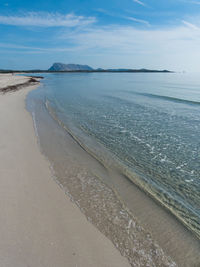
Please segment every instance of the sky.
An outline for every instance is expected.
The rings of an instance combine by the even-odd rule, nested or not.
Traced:
[[[200,0],[94,0],[0,0],[0,69],[48,69],[55,62],[82,64],[87,64],[94,68],[134,68],[167,69],[177,71],[200,72]]]

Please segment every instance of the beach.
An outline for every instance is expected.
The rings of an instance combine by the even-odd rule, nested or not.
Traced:
[[[46,97],[51,90],[51,83],[66,105],[77,108],[74,99],[79,99],[79,91],[75,98],[69,98],[73,95],[72,84],[65,84],[72,79],[77,89],[79,80],[84,81],[83,74],[61,75],[46,75],[37,90],[41,77],[37,76],[18,76],[4,73],[0,78],[0,125],[1,129],[0,148],[0,208],[1,212],[0,231],[0,266],[7,266],[70,266],[109,266],[145,266],[196,267],[199,263],[199,240],[189,231],[171,213],[136,185],[133,175],[133,182],[123,173],[112,154],[97,142],[86,135],[82,136],[78,131],[73,132],[73,116],[66,124],[62,116],[58,118],[53,104],[61,102],[51,102],[51,107]],[[85,75],[85,81],[96,81],[92,88],[101,84],[98,79],[103,76],[95,76],[96,80],[91,76]],[[83,112],[78,115],[80,122],[84,122],[87,113]],[[57,95],[53,94],[53,101],[57,99]],[[67,93],[67,99],[61,92]],[[92,97],[96,96],[93,90]],[[117,130],[121,129],[119,124]]]
[[[88,266],[123,267],[130,266],[127,260],[121,256],[119,252],[110,241],[93,226],[70,199],[54,180],[50,169],[50,165],[46,158],[41,154],[37,141],[31,116],[25,108],[25,99],[28,92],[36,88],[34,84],[14,92],[10,92],[0,95],[0,208],[1,212],[0,223],[0,266],[5,267],[23,267],[27,266],[34,267],[42,267],[46,266],[51,267],[59,266],[90,267]],[[0,87],[3,88],[14,85],[26,83],[30,78],[7,74],[0,76]]]

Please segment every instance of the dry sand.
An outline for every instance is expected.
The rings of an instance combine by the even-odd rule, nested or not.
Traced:
[[[4,88],[4,87],[16,85],[21,84],[26,82],[31,78],[23,76],[18,76],[10,74],[0,74],[0,88]]]
[[[111,242],[98,231],[93,225],[89,223],[81,212],[70,200],[65,194],[63,190],[56,184],[52,177],[48,162],[40,152],[34,132],[32,120],[30,115],[25,108],[25,95],[35,87],[30,87],[14,92],[0,95],[0,267],[51,267],[113,267],[123,267],[130,266],[125,258],[120,255]],[[0,75],[0,88],[18,83],[26,82],[27,78],[14,76],[9,75]]]

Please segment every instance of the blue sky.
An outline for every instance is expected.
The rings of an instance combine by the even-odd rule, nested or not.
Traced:
[[[91,0],[37,0],[33,1],[27,0],[1,0],[0,5],[0,68],[8,69],[46,69],[54,62],[87,64],[93,67],[112,68],[118,67],[131,68],[139,68],[168,69],[178,71],[199,71],[200,67],[200,0],[103,0],[99,1]]]

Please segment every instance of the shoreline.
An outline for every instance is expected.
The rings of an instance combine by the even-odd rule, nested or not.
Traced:
[[[92,173],[105,183],[111,188],[115,187],[115,190],[121,188],[122,190],[116,194],[122,196],[123,202],[133,214],[140,226],[144,227],[145,231],[149,231],[167,255],[169,256],[180,266],[190,267],[195,266],[200,262],[199,252],[200,246],[199,240],[183,225],[177,219],[174,215],[160,205],[148,195],[120,173],[115,172],[106,168],[95,158],[86,151],[83,148],[72,135],[62,128],[55,119],[44,116],[42,124],[48,123],[48,128],[42,130],[44,137],[41,139],[41,133],[39,134],[42,142],[42,153],[46,155],[50,162],[52,163],[57,175],[57,181],[72,198],[86,215],[92,220],[91,213],[87,213],[84,203],[80,204],[80,197],[76,198],[76,195],[80,195],[82,194],[73,191],[73,187],[77,187],[76,183],[71,189],[71,193],[68,189],[70,185],[67,181],[68,166],[67,168],[66,165],[72,165],[71,157],[76,158],[75,168],[76,170],[80,166],[87,169],[92,169]],[[59,132],[59,136],[49,136],[48,133],[52,127],[54,128],[56,133]],[[82,188],[86,186],[80,178],[77,184],[82,184]],[[55,146],[52,145],[55,141],[54,138],[58,139],[61,146],[56,142]],[[54,149],[48,150],[48,145],[50,142]],[[93,222],[97,226],[98,228],[98,222]],[[41,123],[39,124],[38,130],[40,130]],[[62,138],[67,143],[62,143]],[[76,175],[72,176],[74,180]],[[65,165],[61,164],[66,161]],[[51,122],[47,121],[49,120],[54,120]],[[74,183],[74,181],[70,181],[70,183]],[[59,156],[61,162],[59,162]],[[129,190],[127,195],[127,189]],[[84,191],[84,196],[86,195]]]
[[[18,267],[33,266],[31,267],[58,266],[96,266],[101,267],[120,266],[130,266],[126,259],[122,257],[110,241],[104,236],[90,223],[86,219],[79,209],[70,200],[52,178],[49,163],[40,152],[34,131],[32,118],[25,108],[25,100],[27,93],[37,87],[32,85],[28,87],[23,85],[23,89],[18,91],[0,95],[0,125],[1,129],[0,148],[0,186],[1,196],[0,206],[2,216],[0,222],[0,265],[10,267],[14,266]],[[4,87],[0,82],[0,87],[5,88],[11,86],[15,86],[17,79],[18,89],[31,78],[14,76],[14,80],[10,85],[6,80],[12,80],[12,75],[4,80]],[[0,80],[2,83],[2,74]]]
[[[40,104],[35,108],[28,111],[36,110],[36,117],[38,123],[41,113],[43,117],[37,128],[41,143],[41,151],[51,163],[55,173],[55,178],[57,182],[73,200],[86,216],[98,229],[111,239],[113,243],[117,246],[112,236],[111,232],[105,232],[103,227],[112,227],[112,224],[109,226],[108,222],[101,220],[93,221],[98,215],[98,211],[95,213],[87,208],[93,200],[88,192],[84,192],[78,188],[80,184],[84,189],[86,186],[84,180],[92,181],[95,187],[94,179],[89,179],[95,176],[101,181],[106,184],[111,188],[120,189],[118,193],[114,190],[118,198],[122,193],[121,203],[124,203],[133,214],[140,226],[151,233],[154,239],[164,251],[169,256],[180,266],[190,267],[198,265],[200,262],[199,252],[200,244],[193,234],[187,229],[170,213],[140,189],[129,181],[121,174],[105,168],[102,168],[102,164],[95,159],[82,148],[72,137],[66,133],[66,129],[61,128],[55,120],[48,114],[44,114],[46,111],[45,100],[43,104]],[[42,99],[36,98],[36,102],[43,103]],[[91,170],[90,176],[83,170],[86,170]],[[102,204],[96,203],[95,205],[96,209]],[[52,129],[54,129],[54,133],[50,135]],[[99,216],[106,218],[106,214]],[[73,180],[71,180],[70,174],[73,176]],[[72,158],[77,159],[74,163]],[[78,177],[76,184],[74,180]],[[70,170],[73,165],[73,172]],[[90,200],[87,204],[85,200]],[[117,223],[113,221],[113,226]],[[93,195],[96,199],[97,194]],[[83,198],[79,197],[83,194]],[[127,195],[127,188],[129,191]]]
[[[70,130],[70,128],[65,125],[56,117],[46,103],[46,107],[48,111],[54,119],[56,121],[57,121],[61,128],[63,128],[67,133],[82,149],[99,163],[106,169],[110,169],[115,175],[123,177],[122,180],[125,179],[132,185],[140,191],[144,196],[148,198],[153,202],[155,202],[155,206],[157,206],[171,217],[176,221],[178,221],[182,228],[189,232],[192,237],[194,234],[194,240],[200,241],[200,237],[198,233],[194,231],[194,229],[189,227],[185,221],[177,214],[160,200],[151,190],[148,190],[146,184],[143,182],[139,181],[141,174],[135,170],[133,171],[130,169],[125,167],[123,163],[113,154],[109,151],[101,144],[97,142],[95,145],[99,148],[98,151],[103,150],[107,155],[107,160],[109,156],[112,159],[107,166],[106,159],[103,159],[102,153],[95,154],[91,147],[85,145],[83,141]],[[92,139],[92,143],[95,143],[96,141]],[[114,179],[113,182],[114,184]],[[134,209],[133,212],[134,214]]]

